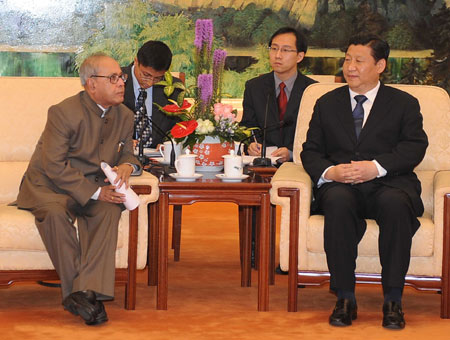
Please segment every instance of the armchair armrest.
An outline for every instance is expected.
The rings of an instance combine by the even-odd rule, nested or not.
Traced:
[[[153,175],[145,171],[143,171],[141,175],[137,176],[131,176],[129,182],[130,186],[143,185],[147,185],[151,187],[151,193],[147,195],[140,195],[141,204],[145,204],[154,202],[158,200],[159,196],[159,185],[158,187],[159,182],[157,178]]]
[[[300,191],[300,202],[302,202],[304,207],[307,206],[309,217],[309,209],[311,200],[312,188],[312,183],[310,177],[304,169],[302,165],[298,165],[291,162],[284,162],[276,172],[271,181],[272,186],[270,194],[272,204],[280,205],[284,206],[289,204],[288,198],[278,196],[278,188],[298,188]]]
[[[446,170],[442,171],[438,171],[435,176],[434,179],[433,197],[434,201],[433,220],[436,223],[438,219],[442,221],[444,209],[444,197],[446,194],[450,194],[450,171]]]

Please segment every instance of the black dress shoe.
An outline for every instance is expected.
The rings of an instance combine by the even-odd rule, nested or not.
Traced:
[[[332,314],[330,315],[329,320],[330,325],[337,326],[349,326],[352,324],[352,320],[355,320],[357,317],[357,307],[356,303],[350,300],[346,299],[339,299],[337,302]]]
[[[99,301],[96,300],[95,292],[89,290],[85,291],[80,291],[72,293],[63,300],[63,304],[64,308],[70,312],[75,315],[79,315],[83,319],[87,325],[92,325],[101,323],[107,321],[106,312],[102,303],[98,306]]]
[[[86,322],[87,325],[98,325],[108,321],[108,319],[104,305],[102,301],[96,301],[95,305],[96,317],[94,321],[90,322]]]
[[[382,326],[389,329],[403,329],[405,326],[404,314],[401,307],[399,303],[393,301],[389,301],[383,304],[383,319]]]

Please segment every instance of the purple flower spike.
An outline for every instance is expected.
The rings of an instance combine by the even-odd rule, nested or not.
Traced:
[[[214,52],[213,57],[213,63],[214,67],[219,67],[225,63],[226,55],[227,57],[227,52],[224,50],[220,49],[216,49]]]
[[[207,47],[210,51],[212,47],[213,35],[213,23],[212,19],[198,19],[196,22],[195,33],[195,37],[194,44],[197,49],[197,50],[201,50],[203,46],[204,45],[208,46]]]
[[[212,74],[200,74],[198,77],[198,84],[197,84],[200,94],[200,98],[202,102],[202,106],[204,107],[208,105],[212,97],[213,88],[212,84],[213,78]]]

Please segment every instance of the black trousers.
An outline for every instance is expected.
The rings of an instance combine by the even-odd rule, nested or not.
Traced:
[[[378,245],[382,272],[382,283],[384,291],[390,287],[396,287],[403,288],[410,261],[410,253],[412,238],[420,225],[417,219],[409,196],[400,189],[385,186],[374,181],[353,185],[334,182],[324,184],[317,192],[317,203],[325,219],[324,224],[324,248],[326,253],[328,266],[331,275],[330,288],[334,290],[354,291],[355,285],[355,273],[358,245],[366,230],[365,218],[374,219],[380,228]]]

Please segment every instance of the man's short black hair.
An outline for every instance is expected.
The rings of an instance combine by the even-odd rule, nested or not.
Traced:
[[[170,67],[172,59],[172,53],[169,47],[164,43],[160,41],[147,41],[138,51],[137,55],[137,59],[140,64],[145,67],[150,67],[157,71],[167,71]]]
[[[388,60],[390,49],[389,45],[386,41],[382,40],[379,36],[371,34],[359,34],[350,38],[348,45],[345,51],[347,51],[350,45],[360,45],[367,46],[371,48],[371,54],[374,59],[377,62],[382,59]]]
[[[298,30],[294,28],[290,27],[283,27],[279,29],[271,36],[269,43],[269,48],[272,44],[272,42],[275,37],[282,34],[291,33],[295,35],[296,39],[296,46],[297,52],[302,52],[306,53],[307,49],[308,48],[306,39],[304,35]]]

